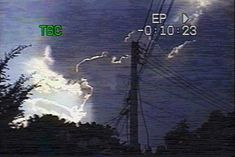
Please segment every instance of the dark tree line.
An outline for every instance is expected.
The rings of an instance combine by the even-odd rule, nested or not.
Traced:
[[[45,115],[41,117],[35,116],[31,117],[28,122],[28,125],[25,129],[22,125],[17,129],[13,129],[11,122],[17,117],[23,117],[23,112],[20,108],[24,101],[30,98],[32,90],[40,86],[36,84],[28,84],[29,77],[22,75],[15,82],[11,83],[7,74],[8,66],[9,61],[20,54],[20,52],[31,45],[27,46],[20,46],[5,54],[4,58],[0,59],[0,156],[3,154],[44,154],[48,155],[69,154],[74,154],[78,155],[83,154],[87,154],[108,153],[112,154],[127,153],[128,148],[121,145],[118,138],[115,129],[108,126],[101,125],[94,122],[82,124],[69,123],[64,120],[52,115]],[[184,156],[186,154],[211,154],[215,155],[224,154],[233,154],[234,148],[235,131],[234,112],[228,113],[226,115],[219,111],[213,111],[210,115],[207,121],[202,124],[198,129],[191,130],[186,120],[180,122],[170,131],[165,136],[165,146],[159,146],[157,149],[157,155],[181,154],[179,155]]]
[[[178,123],[177,126],[170,131],[165,135],[165,146],[159,146],[157,152],[159,154],[196,154],[226,155],[226,154],[230,155],[235,153],[234,149],[235,145],[234,141],[235,139],[235,121],[234,112],[229,113],[226,115],[219,111],[215,111],[210,114],[208,120],[205,122],[198,128],[194,130],[190,130],[189,124],[184,120]]]
[[[23,75],[20,76],[18,80],[13,83],[9,81],[9,76],[7,75],[8,65],[9,61],[20,54],[22,50],[23,50],[31,45],[27,46],[19,46],[8,53],[5,54],[4,58],[0,59],[0,154],[89,154],[103,152],[119,152],[120,148],[119,140],[116,136],[116,132],[113,128],[94,123],[89,124],[89,123],[82,124],[68,123],[63,119],[58,119],[58,117],[50,115],[45,115],[42,117],[34,116],[28,121],[28,125],[25,129],[22,125],[17,129],[13,129],[11,122],[17,117],[19,118],[23,116],[23,112],[20,108],[24,101],[30,97],[31,91],[40,86],[36,84],[31,85],[27,82],[30,78]]]
[[[57,116],[46,115],[42,117],[35,116],[35,117],[30,119],[26,128],[12,129],[7,133],[8,137],[5,141],[2,149],[2,153],[7,154],[44,154],[48,155],[75,154],[86,154],[105,153],[105,151],[110,152],[117,152],[118,154],[120,148],[119,141],[114,135],[115,134],[115,130],[109,126],[104,126],[99,124],[93,123],[89,124],[89,123],[82,124],[82,123],[77,124],[73,123],[66,123],[64,119],[59,120]]]

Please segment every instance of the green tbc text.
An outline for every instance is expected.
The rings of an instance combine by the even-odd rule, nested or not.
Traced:
[[[62,26],[60,25],[39,25],[39,28],[41,28],[41,36],[61,36],[63,35],[62,30]]]

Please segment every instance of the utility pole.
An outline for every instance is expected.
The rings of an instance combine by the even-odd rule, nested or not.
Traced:
[[[140,152],[140,146],[138,138],[138,94],[139,82],[138,71],[139,53],[139,46],[138,42],[132,42],[131,49],[131,86],[129,98],[129,103],[130,107],[129,114],[129,123],[130,128],[129,129],[130,139],[129,144],[130,142],[130,146],[133,152]]]

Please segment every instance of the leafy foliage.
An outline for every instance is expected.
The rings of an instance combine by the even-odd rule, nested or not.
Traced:
[[[8,69],[8,65],[9,61],[15,57],[17,57],[21,52],[23,50],[32,45],[22,45],[24,46],[19,46],[8,53],[6,53],[4,58],[0,60],[0,124],[3,125],[7,126],[9,122],[11,122],[15,117],[19,117],[22,116],[22,111],[18,108],[23,104],[24,100],[28,99],[31,94],[30,92],[35,88],[39,86],[37,85],[26,85],[26,83],[30,78],[23,75],[21,75],[17,81],[13,83],[9,83],[9,76],[5,73]]]
[[[165,141],[168,149],[171,150],[172,153],[176,153],[184,151],[188,151],[186,150],[191,148],[187,148],[190,141],[193,135],[192,134],[189,130],[189,126],[186,120],[182,120],[184,121],[179,122],[175,128],[167,133],[165,137]]]
[[[18,80],[13,83],[11,83],[7,74],[8,66],[9,61],[20,54],[22,50],[32,45],[24,46],[19,46],[8,53],[6,53],[4,58],[0,60],[0,131],[0,154],[89,154],[101,152],[105,150],[112,151],[116,150],[120,148],[119,140],[115,136],[115,130],[109,126],[105,126],[94,123],[88,124],[90,123],[81,124],[69,123],[64,120],[52,115],[45,115],[41,117],[35,116],[30,119],[26,128],[21,127],[17,129],[13,129],[8,125],[16,118],[23,117],[23,113],[20,108],[24,101],[30,97],[31,91],[40,86],[36,84],[31,85],[26,82],[31,78],[23,75],[20,76]]]
[[[13,129],[10,130],[8,140],[4,144],[4,146],[1,151],[6,154],[69,154],[90,154],[102,152],[106,150],[110,152],[117,151],[120,147],[119,141],[114,135],[115,130],[109,126],[104,126],[99,124],[93,123],[84,123],[86,124],[79,123],[78,126],[74,123],[67,123],[64,119],[60,119],[56,116],[50,115],[46,115],[39,117],[35,115],[35,116],[30,119],[27,128],[21,128],[17,130]]]
[[[185,120],[178,123],[176,127],[167,133],[165,137],[166,149],[159,149],[159,153],[167,152],[173,154],[185,154],[189,153],[200,154],[233,154],[235,145],[234,143],[235,135],[234,112],[225,115],[220,111],[214,111],[209,115],[209,119],[205,122],[197,129],[190,131],[187,123]]]

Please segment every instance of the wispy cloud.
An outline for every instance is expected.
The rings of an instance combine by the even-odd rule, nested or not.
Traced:
[[[176,47],[174,47],[168,55],[167,58],[170,59],[174,58],[180,51],[182,49],[187,45],[192,43],[197,41],[195,40],[191,41],[186,41],[182,44]]]
[[[129,57],[129,55],[123,55],[120,57],[119,58],[115,56],[110,55],[110,53],[106,51],[103,52],[99,55],[92,56],[84,59],[77,64],[76,64],[75,68],[77,73],[79,71],[79,67],[86,62],[94,61],[95,60],[105,58],[110,58],[110,63],[113,64],[119,64],[123,63],[124,58],[125,59],[128,59]]]
[[[114,64],[121,64],[124,58],[125,59],[129,58],[129,55],[123,55],[125,56],[121,56],[120,58],[115,57],[117,56],[112,57],[111,63]]]
[[[132,37],[132,35],[137,31],[131,31],[131,32],[127,34],[128,35],[124,38],[124,42],[129,42],[129,41]]]
[[[98,55],[87,58],[84,59],[77,64],[76,65],[76,72],[80,71],[79,70],[79,66],[84,63],[89,61],[96,60],[98,59],[107,57],[108,53],[109,52],[105,51],[100,54],[102,55]]]

